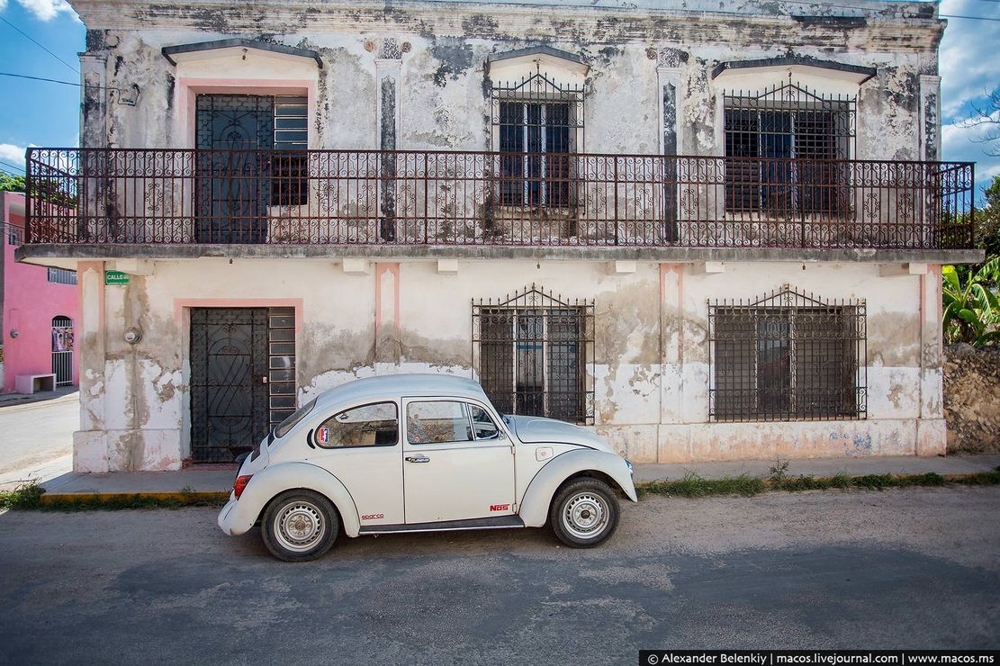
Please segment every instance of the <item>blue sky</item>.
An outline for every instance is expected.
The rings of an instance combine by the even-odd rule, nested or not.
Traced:
[[[940,14],[950,17],[941,50],[940,69],[942,77],[943,147],[945,161],[977,161],[977,187],[981,189],[1000,173],[1000,158],[984,155],[984,144],[974,142],[983,131],[960,127],[960,121],[969,115],[974,104],[983,102],[984,93],[1000,85],[1000,67],[997,63],[997,51],[1000,47],[1000,0],[941,0]],[[0,72],[78,83],[78,53],[84,49],[84,27],[65,0],[0,0]],[[79,87],[0,75],[0,169],[10,173],[23,173],[25,147],[30,145],[49,147],[72,147],[78,145]]]

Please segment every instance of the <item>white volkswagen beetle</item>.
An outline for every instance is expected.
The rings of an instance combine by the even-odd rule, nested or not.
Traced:
[[[342,530],[350,537],[400,532],[539,527],[550,521],[556,536],[568,546],[593,547],[612,536],[619,519],[618,493],[636,502],[631,465],[598,436],[585,429],[553,419],[498,415],[477,381],[446,375],[391,375],[358,380],[324,392],[278,425],[241,465],[229,501],[219,514],[218,524],[227,535],[242,535],[260,520],[263,542],[273,555],[285,561],[311,560],[325,554]]]

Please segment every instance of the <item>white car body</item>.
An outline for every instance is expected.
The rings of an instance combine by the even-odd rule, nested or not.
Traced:
[[[337,513],[327,520],[351,537],[392,532],[544,526],[549,519],[556,494],[571,480],[582,479],[574,506],[584,522],[567,524],[578,537],[569,545],[594,546],[614,531],[618,509],[614,493],[637,501],[630,465],[600,437],[584,428],[551,419],[523,416],[500,417],[476,381],[447,375],[389,375],[360,380],[324,392],[271,433],[242,464],[229,502],[219,514],[218,525],[229,535],[242,535],[261,520],[276,497],[292,495],[288,491],[309,491],[330,502]],[[262,528],[278,532],[278,541],[293,548],[275,550],[265,534],[265,543],[281,559],[310,559],[321,554],[305,546],[306,535],[296,529],[320,529],[307,520],[323,521],[322,500],[301,499],[307,506],[290,529],[304,541],[289,540],[279,516]],[[611,513],[610,531],[590,544],[587,520],[596,520],[594,511]],[[609,503],[595,484],[603,484],[612,495]],[[436,429],[430,437],[423,430]],[[284,520],[295,511],[290,507]],[[395,423],[388,417],[395,411]]]

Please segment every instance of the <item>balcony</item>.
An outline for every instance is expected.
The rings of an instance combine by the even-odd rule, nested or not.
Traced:
[[[238,245],[608,247],[962,250],[973,248],[973,163],[821,160],[586,154],[504,154],[492,152],[386,151],[228,151],[155,149],[32,149],[27,154],[27,243],[114,246]]]

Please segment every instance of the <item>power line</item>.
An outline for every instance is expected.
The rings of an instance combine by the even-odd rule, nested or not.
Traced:
[[[60,62],[70,68],[74,72],[79,74],[79,71],[72,65],[71,65],[26,33],[6,19],[0,16],[0,21],[2,21],[45,51]]]
[[[75,87],[82,87],[82,84],[77,82],[70,82],[47,78],[6,72],[0,72],[0,76],[5,76],[13,78],[19,78],[44,82],[48,82]],[[125,90],[121,88],[113,86],[92,86],[93,89],[98,89],[118,91]]]
[[[53,79],[13,73],[0,72],[0,76],[5,76],[15,78],[19,78],[47,82],[55,83],[68,86],[81,87],[80,83],[69,82]]]
[[[972,16],[960,15],[940,14],[939,17],[941,18],[956,19],[962,19],[982,21],[1000,21],[1000,17],[988,17]]]
[[[16,165],[8,163],[4,161],[0,160],[0,165],[1,165],[12,168],[18,171],[24,173],[25,169]]]

